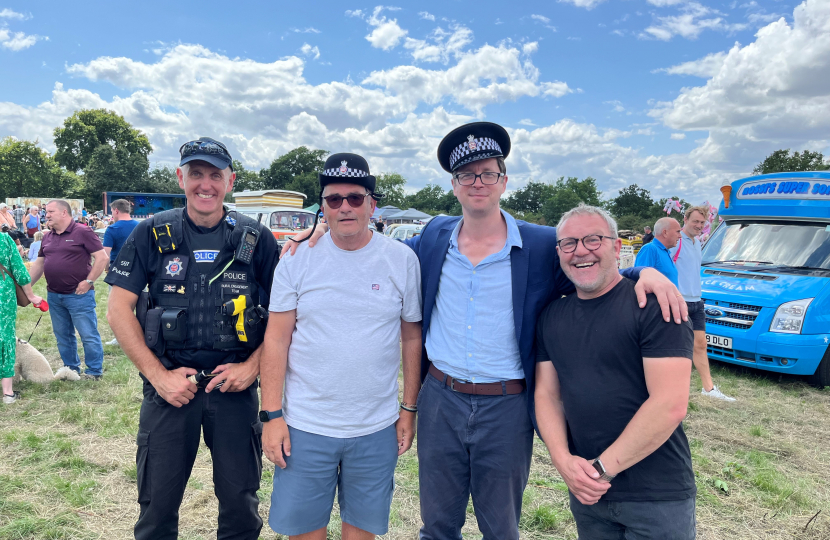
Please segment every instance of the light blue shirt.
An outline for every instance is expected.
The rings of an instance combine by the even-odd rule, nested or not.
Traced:
[[[669,279],[675,286],[678,286],[678,273],[675,265],[667,248],[656,238],[641,248],[637,255],[635,262],[635,266],[640,267],[651,267],[656,269]]]
[[[673,261],[678,248],[680,253],[677,257],[675,264],[678,275],[678,289],[686,302],[697,302],[701,300],[701,292],[702,288],[701,283],[700,271],[702,259],[702,244],[699,239],[689,237],[684,230],[681,230],[681,238],[676,247],[669,250],[670,255]]]
[[[41,241],[35,241],[30,245],[29,252],[29,262],[33,262],[37,259],[39,251],[41,245]]]
[[[459,221],[452,233],[449,248],[443,264],[433,312],[426,338],[426,347],[429,358],[438,369],[452,377],[477,383],[483,383],[525,378],[516,339],[513,310],[511,264],[510,255],[512,247],[522,248],[522,239],[514,218],[502,210],[507,227],[507,237],[504,247],[498,252],[487,257],[475,266],[458,249],[458,235],[464,219]]]

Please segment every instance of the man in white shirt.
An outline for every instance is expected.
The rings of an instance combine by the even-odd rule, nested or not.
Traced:
[[[421,357],[421,277],[417,256],[409,247],[370,230],[368,224],[376,206],[375,181],[364,158],[353,154],[334,154],[327,159],[324,172],[320,174],[321,206],[331,233],[323,237],[313,250],[302,244],[294,256],[283,260],[276,269],[271,295],[270,314],[261,364],[263,449],[267,457],[276,464],[269,523],[276,532],[305,540],[325,540],[336,487],[345,540],[365,540],[387,533],[397,456],[409,449],[413,441]],[[398,371],[402,358],[404,387],[402,403],[398,404]]]

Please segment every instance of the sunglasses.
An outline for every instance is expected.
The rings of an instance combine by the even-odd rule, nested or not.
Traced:
[[[186,142],[180,149],[180,154],[182,158],[192,155],[201,154],[218,154],[230,157],[230,155],[227,149],[223,144],[216,141],[205,141],[195,140],[197,141]]]
[[[340,195],[332,195],[324,197],[323,198],[331,209],[336,209],[340,208],[344,200],[348,200],[349,206],[353,208],[358,208],[362,206],[366,197],[370,195],[369,193],[361,195],[355,194],[350,194],[344,197]]]

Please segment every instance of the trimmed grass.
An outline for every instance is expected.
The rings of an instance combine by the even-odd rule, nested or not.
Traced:
[[[25,398],[14,406],[0,406],[0,539],[128,539],[137,516],[135,446],[142,387],[137,371],[117,346],[105,346],[105,375],[102,381],[57,382],[42,386],[24,382],[17,386]],[[700,380],[694,375],[688,416],[684,424],[690,444],[698,487],[697,505],[698,539],[830,539],[830,487],[824,471],[830,469],[830,391],[813,389],[798,379],[716,364],[712,374],[722,390],[740,401],[729,405],[700,396]],[[576,539],[575,526],[568,507],[567,488],[552,466],[543,443],[535,440],[531,473],[523,501],[521,532],[524,539]],[[180,538],[206,539],[215,537],[217,505],[213,492],[211,454],[201,445],[181,509]],[[399,459],[389,533],[382,538],[400,540],[416,538],[419,525],[418,464],[414,448]],[[56,369],[61,364],[47,314],[31,340]],[[267,520],[274,466],[266,461],[259,495],[261,515]],[[99,326],[104,342],[113,338],[105,319],[106,285],[97,283]],[[32,330],[40,312],[28,307],[19,311],[17,334],[25,338]],[[466,540],[480,538],[471,501],[463,533]],[[341,525],[335,503],[328,538],[339,539]],[[265,525],[261,538],[280,538]],[[39,294],[46,295],[42,281],[35,288]],[[821,513],[806,527],[809,519],[821,509]]]

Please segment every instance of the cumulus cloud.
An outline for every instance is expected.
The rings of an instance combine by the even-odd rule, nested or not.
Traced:
[[[0,28],[0,47],[13,51],[18,51],[26,49],[34,45],[36,42],[41,40],[48,41],[49,37],[30,34],[26,34],[23,32],[12,32],[7,28]]]
[[[314,60],[319,59],[320,55],[319,47],[315,46],[311,46],[309,43],[304,43],[301,49],[302,54],[309,57],[313,57]]]
[[[604,104],[611,105],[614,111],[617,112],[624,112],[625,108],[619,100],[614,100],[610,101],[607,101],[603,102]]]
[[[419,17],[422,19],[431,21],[435,21],[435,16],[425,11],[423,11],[418,13]]]
[[[303,29],[295,28],[291,28],[291,31],[295,33],[312,33],[317,34],[321,33],[321,31],[313,27],[308,27]]]
[[[538,42],[533,41],[535,42],[529,42],[522,45],[522,50],[525,55],[530,55],[538,51]]]
[[[684,133],[672,133],[669,137],[673,140],[682,140],[686,138],[686,134]]]
[[[726,52],[716,52],[708,55],[700,59],[683,63],[667,68],[661,68],[653,72],[663,72],[674,75],[691,75],[704,78],[709,78],[715,76],[720,70],[726,57]]]
[[[359,18],[363,19],[365,16],[364,12],[362,10],[358,9],[359,10],[346,10],[345,12],[346,16]]]
[[[551,19],[545,16],[537,14],[532,14],[530,18],[543,25],[547,28],[555,32],[557,30],[556,27],[550,24]]]
[[[365,37],[373,47],[385,50],[390,50],[397,46],[406,35],[407,31],[401,28],[397,23],[397,19],[388,19],[384,16],[380,16],[383,9],[394,9],[382,6],[377,6],[372,14],[368,19],[368,23],[375,28]]]
[[[541,83],[542,93],[544,95],[558,98],[573,92],[573,90],[565,82],[557,81],[552,82],[545,82]]]
[[[702,86],[684,88],[674,101],[659,104],[648,114],[659,119],[669,128],[680,130],[708,130],[709,135],[692,155],[711,163],[747,162],[752,155],[754,160],[778,148],[798,148],[825,149],[830,143],[830,27],[830,3],[825,0],[807,0],[794,9],[792,26],[783,18],[759,30],[753,43],[743,47],[737,43],[724,56],[716,73]]]
[[[748,25],[744,23],[727,23],[724,14],[716,10],[695,2],[690,2],[680,8],[682,14],[655,18],[657,23],[647,28],[638,36],[643,39],[654,39],[666,41],[670,40],[673,36],[678,35],[687,39],[695,39],[705,30],[715,30],[723,32],[733,32],[746,29]]]
[[[473,32],[467,27],[455,25],[448,31],[440,27],[436,28],[426,39],[422,40],[406,37],[404,47],[409,50],[414,60],[421,62],[442,62],[446,64],[451,60],[459,57],[467,45],[473,41]]]
[[[646,0],[650,4],[659,7],[664,7],[679,4],[687,0]]]
[[[571,3],[577,7],[581,7],[590,10],[592,9],[604,1],[605,0],[557,0],[560,2],[567,3]]]

